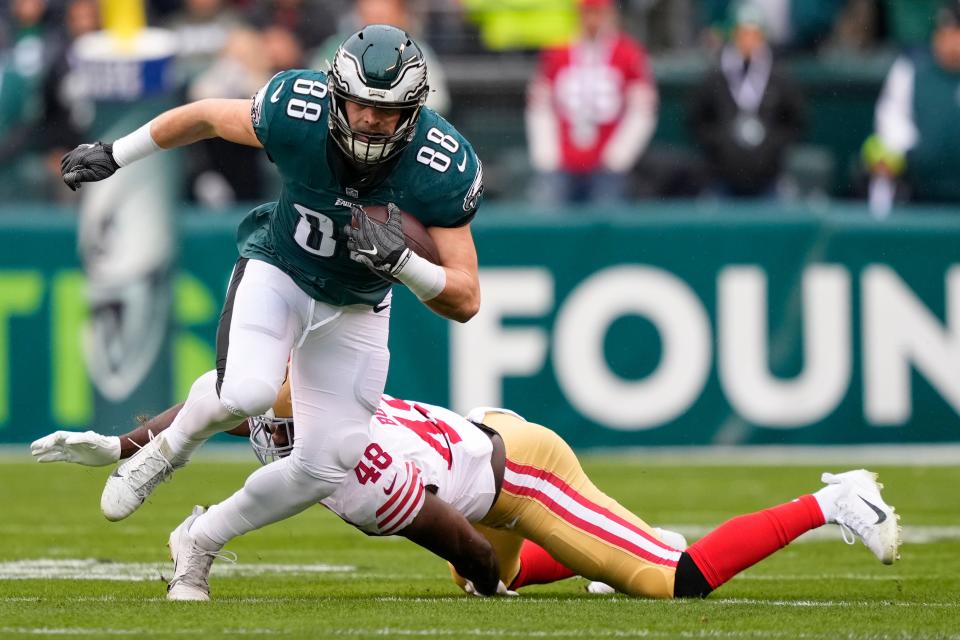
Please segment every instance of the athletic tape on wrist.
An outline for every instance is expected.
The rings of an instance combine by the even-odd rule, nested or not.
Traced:
[[[407,260],[395,277],[409,289],[422,301],[427,301],[436,297],[444,290],[446,283],[446,272],[442,266],[435,265],[411,250]]]
[[[113,144],[113,158],[121,168],[131,163],[144,158],[162,149],[153,138],[150,132],[152,121],[145,124],[133,132],[116,140]]]

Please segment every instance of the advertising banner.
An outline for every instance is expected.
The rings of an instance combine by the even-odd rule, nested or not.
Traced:
[[[392,315],[389,393],[466,410],[477,405],[501,405],[554,428],[576,447],[735,444],[809,444],[958,442],[960,431],[960,220],[938,212],[901,213],[882,223],[842,209],[819,215],[762,205],[715,213],[672,207],[547,218],[521,208],[489,207],[473,228],[481,261],[482,302],[480,315],[463,325],[441,320],[398,286]],[[54,428],[87,428],[93,416],[92,388],[83,359],[81,328],[88,312],[72,219],[49,212],[20,212],[0,217],[0,235],[7,250],[0,259],[0,442],[25,442]],[[172,397],[135,410],[152,413],[183,397],[196,376],[213,366],[216,323],[236,251],[233,240],[237,216],[183,215],[180,226],[180,268],[173,280],[173,326],[169,349]]]

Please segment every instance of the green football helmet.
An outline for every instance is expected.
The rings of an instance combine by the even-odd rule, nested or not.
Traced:
[[[426,63],[421,49],[403,30],[387,25],[369,25],[346,39],[336,50],[329,74],[329,85],[331,105],[329,124],[333,139],[349,159],[361,165],[374,165],[397,155],[413,137],[420,111],[427,97],[428,91]],[[345,101],[383,108],[401,110],[401,116],[394,133],[387,135],[365,134],[352,129],[346,113]]]

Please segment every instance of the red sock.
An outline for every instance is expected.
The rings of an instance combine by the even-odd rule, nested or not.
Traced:
[[[522,545],[520,553],[520,570],[516,577],[509,586],[509,589],[514,590],[524,586],[538,584],[546,584],[571,577],[575,574],[569,569],[557,561],[544,549],[532,541],[525,540]]]
[[[738,573],[774,553],[805,532],[825,524],[824,516],[813,495],[804,495],[794,501],[754,513],[733,518],[720,526],[688,548],[687,552],[713,589],[717,588]]]

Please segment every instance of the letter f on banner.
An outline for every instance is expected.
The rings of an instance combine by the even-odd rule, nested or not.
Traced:
[[[548,341],[546,331],[535,327],[519,328],[504,328],[502,318],[515,316],[536,317],[547,315],[554,303],[554,285],[552,276],[547,269],[481,269],[480,278],[483,304],[479,313],[468,324],[453,324],[451,332],[450,366],[451,376],[451,401],[456,411],[465,412],[476,406],[502,406],[503,379],[508,376],[529,376],[541,370],[545,363]]]

